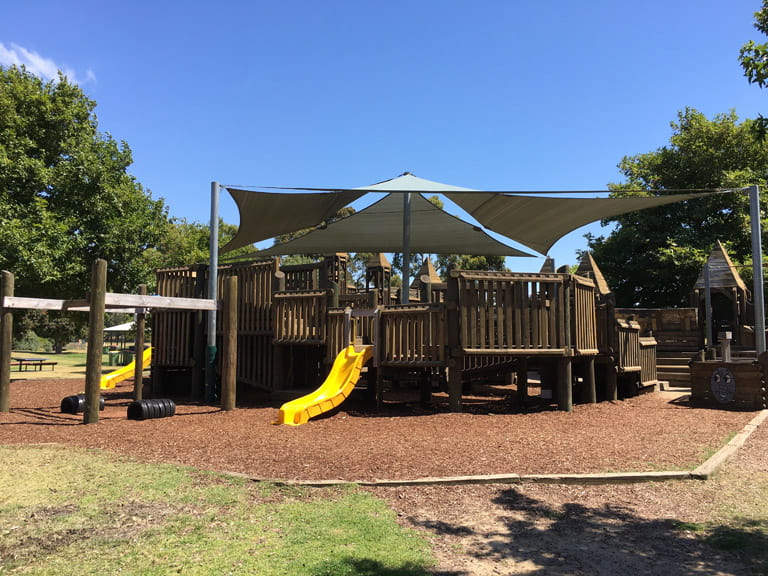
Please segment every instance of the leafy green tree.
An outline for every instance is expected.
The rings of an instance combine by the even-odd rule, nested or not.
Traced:
[[[763,88],[768,84],[768,42],[758,43],[750,40],[741,47],[739,59],[745,75],[750,83],[754,83]],[[768,35],[768,0],[763,0],[761,9],[753,14],[755,18],[754,27],[764,35]]]
[[[740,63],[749,82],[764,89],[768,84],[768,42],[758,43],[751,40],[742,46],[739,56]],[[754,27],[764,35],[768,35],[768,0],[763,0],[761,9],[754,13],[755,20]],[[759,115],[754,124],[753,128],[760,139],[764,139],[768,133],[768,118]]]
[[[200,263],[207,264],[210,259],[210,225],[197,222],[191,222],[183,218],[172,218],[168,223],[166,232],[156,246],[146,250],[142,256],[148,268],[152,269],[191,265]],[[219,224],[219,246],[225,245],[236,233],[237,227],[220,219]],[[255,248],[247,246],[226,254],[224,258],[228,260],[245,257],[256,253]]]
[[[722,240],[735,262],[750,261],[751,247],[748,197],[745,193],[734,192],[622,215],[603,222],[616,225],[608,236],[587,235],[589,247],[614,292],[620,306],[662,307],[687,305],[690,292],[715,241]],[[698,111],[689,108],[679,113],[677,121],[672,123],[672,134],[669,144],[652,152],[624,157],[618,166],[626,181],[619,184],[611,184],[612,196],[665,195],[681,189],[705,189],[738,187],[756,184],[763,186],[768,178],[768,145],[755,136],[752,119],[739,123],[735,112],[720,114],[710,120]]]
[[[163,201],[154,199],[127,171],[133,157],[127,143],[115,141],[111,135],[99,132],[94,102],[86,97],[80,88],[60,76],[58,81],[45,82],[22,68],[0,68],[0,267],[16,273],[17,293],[32,296],[74,297],[83,295],[89,283],[91,263],[99,257],[108,261],[108,288],[114,291],[129,291],[140,283],[148,282],[153,274],[142,254],[159,243],[167,229],[167,211]]]
[[[503,256],[486,256],[460,255],[453,254],[449,255],[438,255],[436,267],[442,278],[446,278],[448,273],[451,269],[472,270],[480,270],[503,271],[507,270]]]

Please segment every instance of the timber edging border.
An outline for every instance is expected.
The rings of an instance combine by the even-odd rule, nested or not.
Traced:
[[[665,471],[571,474],[534,474],[530,475],[504,474],[434,477],[401,480],[385,479],[351,481],[343,480],[292,480],[261,478],[234,472],[220,472],[226,475],[243,478],[255,482],[271,483],[283,486],[327,487],[355,485],[365,487],[389,487],[458,485],[509,484],[560,484],[595,485],[626,484],[680,480],[709,480],[719,469],[746,441],[768,417],[768,409],[764,409],[748,423],[727,443],[703,463],[691,471]]]

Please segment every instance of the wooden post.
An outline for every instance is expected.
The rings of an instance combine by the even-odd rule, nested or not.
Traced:
[[[583,381],[582,401],[585,403],[597,403],[597,396],[595,376],[595,356],[591,356],[586,358],[584,370]]]
[[[12,345],[12,328],[13,320],[12,309],[2,307],[4,296],[12,297],[14,294],[14,275],[10,272],[6,271],[2,271],[0,281],[0,413],[7,413],[10,409],[10,376]]]
[[[518,359],[517,370],[517,381],[518,403],[522,408],[528,400],[528,360],[525,356]]]
[[[459,277],[452,272],[448,280],[446,296],[446,311],[447,317],[446,328],[447,332],[448,364],[449,409],[454,412],[462,412],[462,398],[461,373],[463,365],[462,346],[460,339],[459,314]]]
[[[558,410],[571,412],[573,407],[572,396],[572,358],[569,356],[564,356],[560,361],[557,386],[558,388]]]
[[[236,383],[237,361],[237,310],[238,278],[234,275],[227,278],[224,285],[223,306],[222,370],[221,399],[221,406],[223,410],[233,410],[236,406]]]
[[[93,263],[90,289],[88,342],[86,362],[86,374],[85,405],[83,417],[83,424],[97,423],[99,419],[99,404],[104,324],[107,262],[102,259],[98,259]]]
[[[339,284],[332,281],[327,281],[327,306],[330,308],[339,308],[339,297],[340,291]]]
[[[617,368],[615,364],[616,360],[614,358],[611,363],[607,365],[606,373],[606,401],[618,401],[617,371]]]
[[[134,386],[133,395],[134,401],[141,401],[143,393],[143,361],[144,345],[145,315],[141,308],[136,315],[135,330],[136,330],[134,346],[135,354]],[[138,293],[141,295],[147,295],[147,287],[144,283],[138,286]]]

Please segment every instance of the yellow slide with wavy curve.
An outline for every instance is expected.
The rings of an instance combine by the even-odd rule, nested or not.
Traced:
[[[317,416],[338,406],[348,397],[358,380],[363,367],[373,355],[373,346],[366,346],[357,351],[354,346],[349,346],[338,354],[327,378],[319,388],[311,393],[282,405],[279,411],[278,420],[274,423],[296,426],[306,423],[310,418]]]
[[[123,381],[134,377],[135,365],[135,356],[134,360],[125,366],[122,367],[101,377],[100,386],[101,389],[109,389],[114,388],[116,384]],[[152,348],[146,348],[142,355],[142,368],[147,369],[151,363],[151,352]]]

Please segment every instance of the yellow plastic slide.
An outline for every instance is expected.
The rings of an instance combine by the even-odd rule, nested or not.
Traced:
[[[354,346],[349,346],[340,352],[336,358],[328,376],[322,385],[312,393],[286,403],[281,406],[276,424],[284,424],[296,426],[306,423],[311,418],[317,416],[338,406],[348,397],[358,380],[362,368],[373,355],[373,346],[365,346],[360,351],[356,351]]]
[[[134,360],[127,365],[122,367],[101,377],[100,386],[101,389],[110,389],[115,387],[117,383],[121,382],[127,379],[133,378],[135,369],[135,357]],[[151,348],[146,348],[142,355],[142,368],[147,369],[151,363]]]

